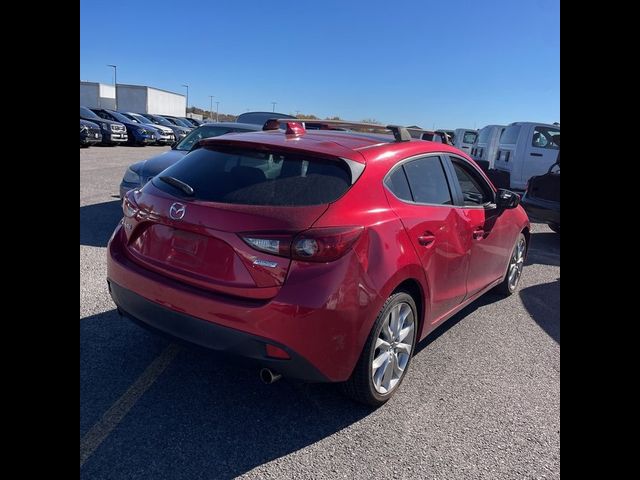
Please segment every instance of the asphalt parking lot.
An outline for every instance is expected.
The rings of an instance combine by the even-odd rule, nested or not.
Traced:
[[[92,479],[357,478],[443,478],[468,479],[559,478],[560,339],[559,335],[560,239],[546,225],[534,224],[530,251],[519,293],[506,299],[490,293],[462,311],[421,343],[400,392],[382,408],[373,410],[344,399],[333,385],[294,384],[285,380],[268,386],[261,383],[255,370],[229,364],[206,352],[193,350],[155,336],[117,315],[106,286],[106,244],[121,215],[118,185],[128,164],[165,151],[169,147],[93,147],[80,151],[80,360],[81,401],[80,410],[81,478]]]

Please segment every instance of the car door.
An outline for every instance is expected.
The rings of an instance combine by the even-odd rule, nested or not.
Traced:
[[[470,240],[462,236],[466,229],[466,221],[460,214],[460,210],[454,207],[452,196],[444,169],[441,155],[428,155],[406,160],[397,165],[390,171],[385,180],[389,202],[403,224],[423,267],[430,290],[427,294],[427,300],[429,307],[429,323],[435,323],[445,314],[460,304],[466,294],[466,280],[469,258]]]
[[[556,160],[559,147],[554,141],[554,137],[560,134],[559,128],[544,126],[534,126],[526,141],[527,141],[524,152],[524,157],[521,163],[521,169],[517,184],[512,181],[512,187],[519,189],[524,190],[529,179],[534,176],[545,174],[549,168]]]
[[[504,275],[506,267],[514,242],[517,228],[502,215],[503,212],[496,208],[494,190],[482,175],[478,169],[465,159],[449,154],[449,165],[453,173],[454,182],[454,199],[466,223],[464,235],[470,240],[469,263],[466,280],[466,297],[471,297]]]

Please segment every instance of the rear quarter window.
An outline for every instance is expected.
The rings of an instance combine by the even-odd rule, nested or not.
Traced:
[[[516,125],[512,126],[506,127],[501,136],[500,141],[501,144],[515,144],[521,129],[520,125]]]
[[[207,147],[193,151],[151,181],[154,186],[175,196],[184,196],[183,192],[161,180],[160,176],[169,176],[177,179],[193,188],[195,194],[190,198],[221,203],[272,206],[305,206],[331,203],[346,193],[352,183],[351,172],[348,165],[341,159],[325,159],[299,154],[220,147],[214,149]]]

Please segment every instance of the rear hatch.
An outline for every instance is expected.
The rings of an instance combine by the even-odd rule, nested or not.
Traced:
[[[287,239],[310,228],[332,203],[350,188],[353,176],[348,163],[338,158],[328,159],[297,153],[260,150],[243,147],[217,146],[197,149],[156,177],[137,193],[131,191],[125,199],[125,230],[127,237],[127,252],[132,260],[147,268],[174,280],[208,290],[245,298],[265,299],[274,297],[285,280],[291,260],[284,249],[285,240],[279,243],[279,238]]]

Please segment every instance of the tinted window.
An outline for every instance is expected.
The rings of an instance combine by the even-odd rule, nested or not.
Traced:
[[[506,127],[502,134],[500,139],[500,143],[507,144],[516,144],[517,140],[521,127],[519,125],[510,126]]]
[[[455,172],[463,194],[464,204],[470,206],[480,206],[492,201],[492,197],[490,189],[477,173],[472,171],[469,167],[464,166],[458,162],[452,159]]]
[[[386,178],[385,183],[391,192],[398,198],[403,200],[412,201],[411,193],[404,170],[402,166],[398,168]]]
[[[297,154],[232,148],[216,147],[216,150],[204,148],[193,151],[175,164],[162,172],[162,176],[171,176],[191,186],[194,190],[194,198],[207,201],[236,204],[255,205],[293,206],[325,204],[336,200],[346,192],[351,184],[351,175],[349,167],[341,159],[327,160]],[[154,177],[153,184],[160,189],[177,196],[184,195],[181,191],[162,181],[158,177]]]
[[[421,203],[438,204],[452,204],[451,195],[442,165],[439,157],[425,157],[404,164],[404,168],[407,176],[414,201]]]
[[[559,140],[556,144],[555,140],[557,134],[559,136],[561,130],[558,129],[540,126],[538,126],[534,129],[534,133],[532,139],[532,146],[539,148],[555,149],[559,149]]]

